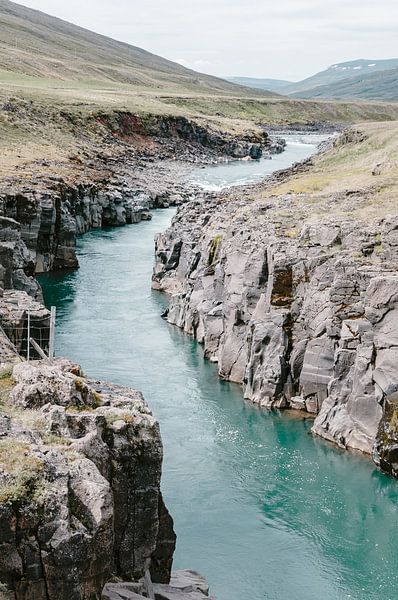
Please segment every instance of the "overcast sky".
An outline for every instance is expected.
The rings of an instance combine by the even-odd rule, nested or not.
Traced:
[[[299,80],[334,63],[358,58],[375,59],[398,57],[398,0],[23,0],[20,4],[41,10],[95,31],[140,47],[200,71],[220,76],[239,75]]]

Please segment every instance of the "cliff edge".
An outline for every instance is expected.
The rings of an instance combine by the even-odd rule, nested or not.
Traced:
[[[0,581],[20,599],[100,599],[104,585],[112,578],[129,581],[140,579],[149,571],[154,582],[169,583],[175,540],[172,521],[163,502],[160,490],[162,446],[158,424],[139,393],[127,388],[85,379],[77,366],[63,360],[51,364],[40,362],[16,364],[11,374],[5,373],[1,379],[2,401],[0,424],[0,556]]]
[[[242,384],[245,398],[265,408],[290,408],[305,411],[315,416],[312,432],[345,448],[358,449],[373,456],[377,464],[390,473],[397,474],[396,439],[396,393],[398,389],[398,198],[396,131],[395,125],[368,125],[346,130],[327,151],[257,187],[244,188],[189,203],[179,210],[169,230],[157,237],[153,287],[171,294],[167,319],[203,343],[206,357],[217,363],[220,377]]]

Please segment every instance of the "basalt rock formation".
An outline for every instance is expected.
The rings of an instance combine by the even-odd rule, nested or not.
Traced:
[[[189,162],[213,162],[221,157],[244,158],[260,158],[264,149],[268,152],[280,152],[284,146],[283,140],[269,138],[268,134],[262,131],[240,136],[214,131],[182,117],[139,116],[126,112],[94,113],[82,124],[72,115],[62,113],[57,117],[64,121],[77,140],[85,133],[84,144],[78,154],[70,156],[66,162],[50,160],[21,167],[19,172],[0,181],[1,250],[0,263],[5,269],[0,271],[0,280],[5,288],[22,290],[32,295],[39,294],[38,286],[31,277],[36,272],[78,267],[75,249],[76,236],[94,228],[132,224],[151,218],[151,209],[180,205],[192,196],[192,192],[179,181]],[[11,100],[5,111],[21,119],[35,111],[30,105],[14,105]]]
[[[24,291],[34,297],[41,297],[40,286],[34,278],[35,268],[35,263],[32,255],[27,248],[25,243],[22,238],[21,228],[21,224],[13,219],[2,216],[0,219],[0,296],[4,289],[12,289]]]
[[[171,294],[167,319],[203,344],[206,357],[217,364],[221,378],[242,384],[245,398],[265,408],[292,408],[312,413],[315,417],[312,432],[345,448],[353,448],[371,454],[382,468],[396,474],[398,461],[397,456],[396,393],[398,389],[398,214],[393,214],[371,220],[347,215],[363,204],[361,191],[318,199],[318,205],[305,203],[305,196],[292,194],[255,199],[251,190],[242,188],[239,192],[210,197],[201,202],[192,201],[179,210],[169,230],[157,237],[153,287]]]
[[[162,446],[158,424],[139,393],[127,388],[85,379],[77,366],[62,359],[50,364],[41,362],[16,364],[8,380],[2,379],[2,406],[0,425],[0,580],[5,597],[21,600],[93,600],[101,598],[104,585],[114,577],[119,581],[137,581],[141,578],[160,584],[169,584],[175,537],[172,520],[163,502],[160,490]]]
[[[135,190],[124,187],[120,189],[107,186],[102,190],[93,185],[68,186],[60,182],[44,192],[38,192],[34,190],[21,190],[15,193],[4,193],[0,198],[1,211],[4,216],[2,234],[5,243],[3,253],[5,258],[1,262],[5,270],[4,275],[7,279],[3,286],[7,288],[21,289],[34,294],[38,292],[38,287],[34,280],[26,278],[37,272],[78,267],[76,255],[76,237],[91,229],[109,226],[120,226],[139,222],[151,218],[150,210],[155,207],[174,205],[183,201],[182,195],[152,195],[141,190]],[[11,231],[15,239],[13,247],[10,248]]]

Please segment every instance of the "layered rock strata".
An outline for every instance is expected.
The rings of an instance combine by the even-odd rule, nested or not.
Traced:
[[[397,436],[395,395],[398,390],[398,214],[388,215],[371,221],[343,215],[361,205],[363,199],[359,193],[324,200],[321,214],[313,218],[311,205],[305,209],[305,197],[292,195],[253,201],[251,190],[242,189],[239,193],[210,198],[201,202],[191,202],[178,211],[170,229],[157,237],[153,287],[171,294],[167,319],[203,344],[206,358],[217,363],[220,377],[242,384],[245,398],[265,408],[295,408],[315,415],[313,432],[345,448],[354,448],[370,454],[375,447],[375,460],[384,468],[397,473],[396,444]],[[340,202],[344,207],[343,213],[326,216]],[[392,458],[395,466],[387,467]]]
[[[8,394],[4,394],[6,379],[2,380],[2,408],[0,421],[0,581],[10,598],[18,600],[91,600],[100,599],[104,585],[114,577],[128,582],[143,578],[165,584],[169,583],[175,540],[172,521],[163,502],[160,490],[162,446],[158,424],[139,393],[127,388],[84,379],[78,367],[60,359],[54,363],[21,363],[15,366],[8,382]]]

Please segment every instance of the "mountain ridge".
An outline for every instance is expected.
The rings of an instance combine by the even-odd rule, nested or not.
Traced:
[[[193,71],[181,65],[140,48],[91,31],[58,18],[7,0],[0,0],[0,70],[38,77],[62,80],[96,80],[124,84],[132,84],[146,88],[166,89],[171,82],[184,89],[197,89],[201,91],[245,95],[253,92],[219,78]],[[257,90],[254,95],[262,95]],[[49,40],[49,31],[53,34]]]
[[[334,63],[326,69],[315,74],[303,80],[285,87],[284,91],[287,95],[291,95],[305,91],[308,95],[312,89],[321,85],[333,85],[344,80],[354,78],[365,73],[373,74],[377,72],[386,71],[398,66],[398,59],[387,59],[383,60],[365,59],[358,59],[339,63]]]
[[[329,98],[340,99],[360,99],[373,100],[398,101],[398,68],[394,69],[379,71],[342,80],[334,84],[319,86],[306,91],[290,94],[291,98],[314,98],[325,99]]]
[[[377,60],[373,59],[360,59],[331,64],[328,68],[300,81],[290,82],[286,80],[239,77],[228,77],[227,81],[232,81],[241,85],[246,85],[258,89],[262,89],[266,86],[274,92],[293,98],[313,99],[311,98],[338,99],[343,98],[380,100],[398,100],[398,86],[394,85],[395,81],[389,81],[388,77],[394,69],[398,69],[398,58]],[[360,86],[356,86],[360,80],[365,80],[363,91]],[[350,84],[353,84],[358,89],[350,89]]]

